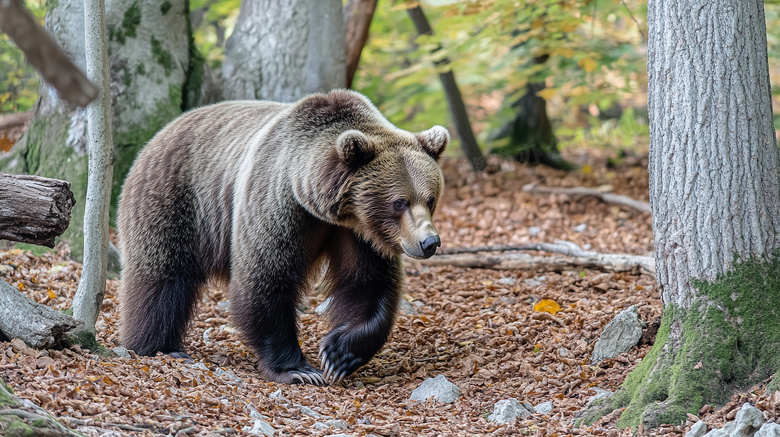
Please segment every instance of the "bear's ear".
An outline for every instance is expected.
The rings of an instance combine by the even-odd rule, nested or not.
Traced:
[[[374,145],[366,135],[357,130],[347,130],[339,135],[337,142],[337,150],[340,157],[347,165],[357,167],[369,162],[376,156],[376,149]]]
[[[426,153],[436,160],[437,160],[446,148],[450,140],[450,134],[446,128],[437,125],[425,131],[417,133],[416,136],[422,147]]]

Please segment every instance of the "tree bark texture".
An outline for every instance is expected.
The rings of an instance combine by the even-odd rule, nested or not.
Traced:
[[[109,0],[106,6],[111,85],[110,94],[113,110],[113,136],[117,160],[113,177],[112,206],[119,193],[123,179],[138,151],[158,130],[182,111],[183,96],[190,68],[190,51],[185,0],[170,0],[162,4],[152,0]],[[0,171],[19,174],[26,173],[68,180],[77,201],[74,209],[70,227],[62,237],[71,244],[73,257],[82,258],[82,231],[88,173],[86,132],[88,127],[86,110],[72,108],[63,102],[51,86],[43,83],[33,118],[25,134],[9,153],[0,157]],[[83,0],[58,0],[47,10],[46,29],[80,69],[85,70],[84,21]]]
[[[344,16],[346,40],[346,87],[351,88],[354,77],[358,67],[362,51],[368,38],[370,25],[377,5],[377,0],[349,0],[344,8]]]
[[[40,26],[21,0],[7,0],[0,2],[0,31],[8,34],[26,56],[28,61],[39,71],[43,79],[54,87],[65,101],[83,107],[98,96],[98,88],[90,82],[81,70],[77,67],[73,63],[45,30]]]
[[[85,0],[86,59],[87,73],[89,79],[100,86],[103,91],[100,97],[87,108],[88,127],[87,132],[88,152],[88,181],[84,221],[84,249],[83,270],[72,306],[74,317],[85,323],[86,328],[94,333],[95,325],[105,292],[108,255],[109,208],[111,201],[111,194],[114,157],[111,116],[111,103],[109,94],[110,82],[106,37],[105,12],[105,0]]]
[[[24,176],[0,174],[0,239],[53,247],[57,236],[63,233],[68,226],[74,201],[74,197],[70,189],[70,183],[65,181],[25,175]]]
[[[475,172],[482,172],[486,166],[486,162],[479,147],[471,126],[463,99],[453,73],[451,69],[444,69],[439,75],[456,129],[464,156],[468,159]],[[419,5],[407,10],[419,35],[431,35],[433,31],[427,19]],[[449,60],[445,58],[435,62],[436,67],[449,65]],[[434,52],[440,49],[436,48]]]
[[[325,92],[335,88],[344,88],[346,84],[346,57],[344,25],[342,4],[341,0],[291,0],[284,2],[269,0],[243,0],[241,4],[239,15],[232,35],[226,43],[223,67],[224,89],[224,99],[258,99],[291,102],[313,92]]]
[[[780,245],[780,158],[774,132],[767,55],[766,29],[762,3],[755,0],[740,2],[719,1],[702,4],[685,0],[650,1],[649,9],[648,100],[651,145],[649,162],[651,198],[657,272],[664,303],[686,307],[696,293],[690,279],[712,280],[729,270],[736,257],[768,256]]]
[[[648,3],[648,102],[650,122],[650,186],[657,280],[665,312],[653,347],[612,398],[592,418],[625,407],[616,426],[621,428],[641,424],[650,429],[665,423],[683,424],[687,413],[695,414],[705,404],[724,404],[737,391],[762,382],[780,368],[780,292],[780,158],[774,132],[767,58],[767,41],[762,0],[697,2],[692,0],[655,0]]]
[[[83,326],[81,322],[67,315],[48,306],[36,303],[12,285],[0,280],[0,331],[9,338],[20,338],[31,347],[39,349],[48,348],[56,346],[62,341],[68,339],[72,330],[81,328]]]

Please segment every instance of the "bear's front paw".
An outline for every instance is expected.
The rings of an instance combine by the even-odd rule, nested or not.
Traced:
[[[310,384],[318,386],[325,386],[327,384],[321,372],[309,364],[306,363],[294,369],[275,370],[273,369],[263,369],[262,372],[265,378],[270,381],[288,384]]]
[[[334,385],[338,383],[351,374],[368,361],[368,359],[353,353],[352,349],[349,344],[349,337],[346,325],[342,326],[329,333],[321,343],[319,356],[323,370],[323,377],[329,384]]]

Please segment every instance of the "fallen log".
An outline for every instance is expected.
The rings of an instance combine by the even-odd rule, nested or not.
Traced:
[[[451,266],[469,268],[481,268],[501,270],[527,270],[531,269],[550,270],[576,270],[585,268],[611,272],[622,272],[638,270],[642,273],[655,275],[654,257],[625,254],[605,254],[581,249],[578,245],[565,241],[558,241],[554,243],[531,243],[523,245],[507,245],[458,248],[443,248],[440,253],[427,260],[405,259],[406,267],[411,268],[438,266]],[[564,256],[539,256],[526,253],[486,253],[490,252],[509,252],[536,251],[556,253]]]
[[[53,347],[70,338],[76,330],[82,327],[83,323],[71,317],[48,306],[35,302],[16,288],[4,281],[0,280],[0,331],[8,338],[19,338],[31,347],[41,349]]]
[[[75,201],[74,195],[70,190],[70,182],[29,175],[9,175],[0,173],[0,239],[53,247],[55,238],[63,233],[69,225],[71,209]]]
[[[626,207],[642,212],[651,212],[651,205],[647,202],[640,201],[627,196],[610,193],[604,190],[583,187],[563,188],[558,188],[539,186],[535,184],[528,184],[523,187],[524,192],[539,194],[559,194],[575,196],[591,196],[596,197],[604,202]]]

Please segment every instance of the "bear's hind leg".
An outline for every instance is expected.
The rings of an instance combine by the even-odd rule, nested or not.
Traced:
[[[324,379],[331,384],[336,384],[370,360],[385,343],[392,327],[404,283],[401,257],[384,258],[374,251],[369,244],[359,240],[348,231],[341,229],[328,247],[329,266],[328,279],[331,284],[333,301],[328,312],[334,329],[321,341],[320,356]]]

